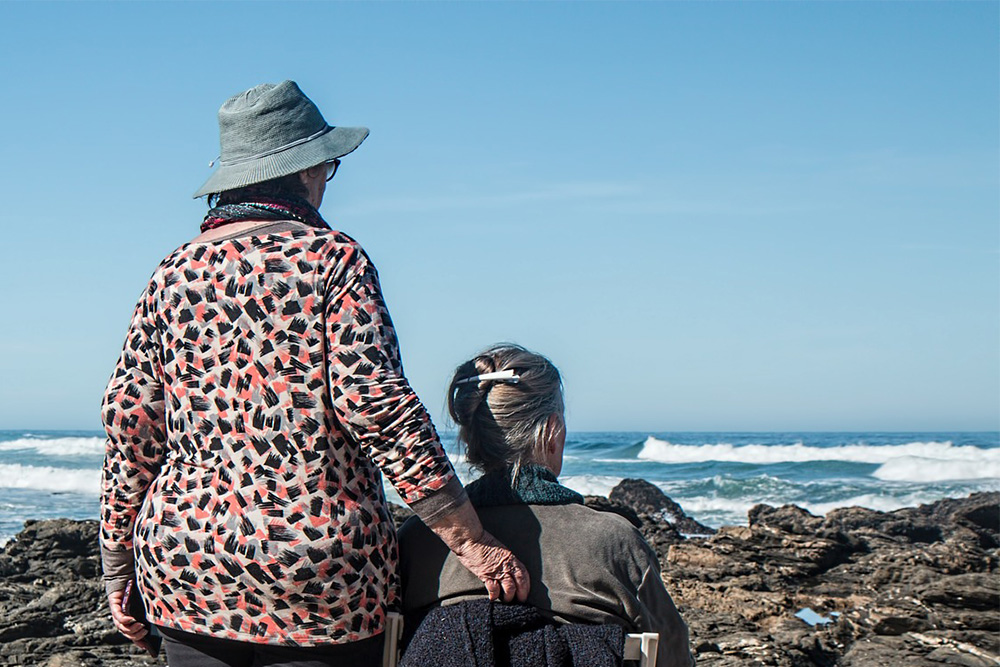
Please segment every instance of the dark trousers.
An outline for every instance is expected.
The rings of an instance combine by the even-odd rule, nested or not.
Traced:
[[[383,635],[352,643],[313,647],[295,647],[259,644],[214,638],[161,627],[156,627],[162,636],[168,667],[380,667],[383,650]]]

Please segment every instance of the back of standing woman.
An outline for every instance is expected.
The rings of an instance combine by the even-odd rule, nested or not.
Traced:
[[[482,527],[441,446],[430,419],[404,377],[398,345],[373,264],[353,238],[331,229],[318,210],[343,157],[356,149],[368,135],[367,128],[331,126],[294,82],[260,85],[230,98],[219,110],[221,152],[218,169],[194,196],[208,196],[210,207],[197,237],[173,251],[160,263],[140,295],[121,354],[103,399],[102,414],[108,437],[103,476],[101,545],[108,596],[115,624],[130,640],[143,644],[148,628],[121,609],[123,589],[134,580],[150,621],[164,637],[169,665],[378,665],[386,612],[397,605],[396,537],[382,489],[383,474],[406,502],[452,548],[495,597],[525,599],[529,585],[521,564]]]

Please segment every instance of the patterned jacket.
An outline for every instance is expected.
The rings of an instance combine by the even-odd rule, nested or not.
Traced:
[[[404,378],[394,330],[382,298],[376,270],[358,244],[341,232],[297,228],[293,230],[185,244],[162,261],[138,302],[121,356],[104,396],[102,411],[108,437],[102,484],[102,548],[111,552],[134,551],[139,586],[153,623],[203,635],[261,643],[311,645],[357,641],[382,632],[385,609],[398,601],[397,541],[382,489],[382,473],[413,508],[442,507],[432,501],[460,486],[426,412]]]

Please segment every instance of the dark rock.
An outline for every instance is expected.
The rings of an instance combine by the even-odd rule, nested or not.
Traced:
[[[821,525],[826,530],[837,530],[843,532],[857,532],[861,535],[872,533],[882,537],[897,538],[909,542],[932,543],[944,539],[942,528],[925,517],[893,513],[886,513],[860,508],[846,508],[832,511]]]
[[[664,581],[690,628],[691,644],[700,666],[860,667],[905,665],[919,667],[1000,665],[1000,493],[982,494],[886,513],[858,508],[839,509],[821,518],[793,505],[753,507],[746,526],[726,526],[717,531],[684,521],[686,514],[654,485],[628,479],[607,498],[586,497],[587,506],[620,514],[636,525],[661,557]],[[113,629],[99,576],[96,521],[33,521],[0,552],[0,666],[35,665],[46,667],[131,667],[161,665],[133,647]],[[832,621],[812,627],[794,615],[806,606]],[[399,524],[412,514],[406,507],[390,506],[392,517]]]
[[[704,650],[707,664],[718,664],[709,649],[717,646],[725,656],[725,636],[745,632],[719,622],[722,617],[738,617],[749,623],[761,646],[780,649],[741,650],[747,664],[796,664],[852,666],[887,665],[1000,664],[1000,556],[993,522],[1000,495],[993,492],[886,513],[858,508],[835,509],[822,519],[794,506],[753,508],[747,527],[724,527],[714,536],[671,545],[666,556],[665,581],[690,626],[693,642]],[[788,622],[803,607],[819,610],[834,621],[821,628]]]
[[[988,659],[964,653],[956,649],[949,647],[944,647],[933,650],[926,655],[928,661],[950,665],[958,665],[966,667],[995,667],[997,663]]]
[[[971,506],[956,509],[952,516],[956,519],[966,522],[987,532],[996,539],[1000,530],[1000,506],[987,497],[982,498],[982,503],[978,503],[979,493],[966,504]]]
[[[794,505],[787,505],[777,508],[759,503],[748,512],[748,522],[751,527],[758,526],[765,526],[777,529],[782,531],[799,535],[805,535],[816,534],[823,523],[822,517],[817,517],[805,510]]]
[[[875,638],[865,638],[850,645],[845,652],[839,663],[841,667],[892,667],[898,665],[904,665],[908,667],[941,667],[940,663],[929,660],[910,643],[899,637],[877,637]]]
[[[9,580],[29,582],[41,578],[57,581],[100,576],[100,559],[95,547],[98,537],[98,523],[94,521],[73,521],[64,519],[45,521],[26,521],[24,530],[0,551],[0,576]]]
[[[890,615],[882,618],[872,625],[871,631],[878,635],[890,635],[895,636],[902,635],[908,632],[921,631],[928,629],[929,625],[926,620],[912,616],[903,615],[901,616]]]
[[[952,608],[979,611],[1000,610],[1000,579],[995,574],[975,573],[965,573],[937,579],[926,586],[915,590],[915,596],[926,604],[943,606]]]
[[[671,525],[680,533],[686,535],[710,535],[715,533],[715,529],[704,525],[687,516],[681,507],[654,485],[645,480],[639,479],[625,479],[616,485],[609,495],[610,500],[632,508],[638,514],[657,515]]]
[[[912,516],[928,524],[941,527],[949,537],[963,530],[972,531],[978,538],[983,549],[1000,547],[1000,493],[988,493],[980,492],[961,499],[948,499],[915,508],[907,508],[894,513],[906,517]]]
[[[0,665],[42,665],[54,667],[82,667],[99,666],[120,667],[158,664],[129,643],[112,625],[100,576],[100,562],[98,550],[98,525],[96,521],[59,520],[26,522],[24,530],[0,551]]]
[[[1000,494],[994,493],[977,493],[963,499],[947,499],[930,504],[886,513],[860,508],[847,508],[835,510],[829,513],[823,523],[825,529],[832,529],[880,538],[898,538],[910,542],[928,544],[954,538],[977,541],[983,550],[1000,547]]]

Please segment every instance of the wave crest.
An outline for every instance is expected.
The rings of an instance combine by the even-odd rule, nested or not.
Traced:
[[[105,439],[97,437],[63,437],[47,439],[36,437],[25,437],[0,443],[0,451],[33,450],[43,455],[54,456],[85,456],[94,455],[103,456],[105,452]]]
[[[73,492],[97,495],[100,491],[101,470],[97,469],[72,469],[43,466],[31,466],[16,464],[0,464],[0,488],[8,488],[42,490],[60,492]]]
[[[697,445],[678,445],[649,436],[638,455],[638,459],[666,463],[731,462],[753,464],[765,464],[835,461],[881,465],[875,476],[881,479],[899,481],[928,481],[952,479],[984,479],[1000,477],[1000,449],[985,449],[973,446],[956,446],[949,442],[915,442],[898,445],[871,445],[859,444],[830,447],[816,447],[799,443],[784,445],[733,445],[724,443]]]
[[[947,461],[908,456],[888,461],[879,467],[873,474],[875,478],[886,481],[923,482],[934,482],[944,480],[978,480],[1000,478],[1000,462],[993,460],[978,461],[970,460],[955,460]]]

